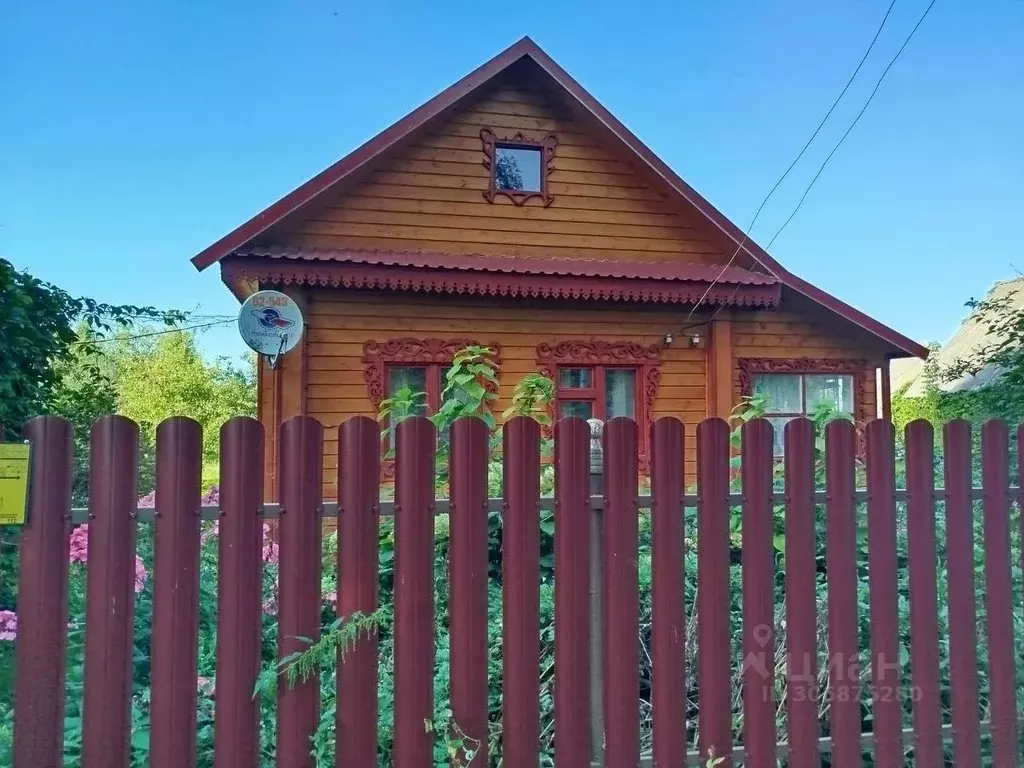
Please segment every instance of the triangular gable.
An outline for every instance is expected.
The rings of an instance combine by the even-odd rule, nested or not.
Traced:
[[[525,57],[537,65],[570,100],[637,160],[639,166],[649,171],[702,217],[730,243],[789,288],[890,344],[899,351],[894,356],[926,357],[927,349],[789,272],[683,180],[529,38],[525,37],[355,150],[195,256],[191,261],[200,271],[248,244],[271,227],[310,203],[384,154],[393,152],[409,138],[431,124]]]

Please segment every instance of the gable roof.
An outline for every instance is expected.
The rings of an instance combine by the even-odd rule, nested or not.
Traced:
[[[572,100],[630,151],[641,164],[657,176],[679,197],[695,209],[717,230],[786,286],[895,347],[894,357],[910,356],[924,358],[929,353],[926,348],[788,271],[681,178],[527,36],[514,44],[356,149],[193,257],[191,262],[201,271],[240,249],[269,228],[307,204],[384,153],[389,151],[522,59],[529,58]]]

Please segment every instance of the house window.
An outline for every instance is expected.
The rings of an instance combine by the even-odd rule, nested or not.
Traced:
[[[560,418],[575,416],[607,420],[617,417],[629,417],[638,423],[639,465],[641,473],[649,470],[648,431],[657,399],[662,348],[660,344],[645,345],[630,341],[608,341],[593,338],[539,343],[536,349],[537,370],[554,381],[556,389],[554,416]]]
[[[447,371],[450,366],[438,364],[412,366],[408,365],[387,365],[387,386],[386,397],[391,398],[403,390],[408,390],[412,397],[413,406],[409,410],[410,415],[427,415],[436,413],[439,409]],[[393,451],[395,445],[395,427],[397,423],[397,415],[393,412],[390,419],[389,446]]]
[[[371,413],[375,414],[379,411],[382,400],[393,395],[403,388],[416,392],[425,393],[415,411],[422,414],[434,414],[440,408],[447,373],[459,351],[471,346],[486,346],[491,350],[493,362],[501,364],[501,347],[495,342],[486,343],[470,338],[426,338],[402,337],[383,340],[370,339],[363,344],[363,378],[366,384]],[[387,457],[383,465],[384,478],[393,477],[394,461]],[[394,447],[393,431],[391,441],[384,441],[382,445],[385,451]],[[442,441],[446,439],[446,435],[441,435]]]
[[[765,397],[767,418],[774,425],[774,452],[777,457],[783,455],[785,424],[795,418],[811,415],[823,403],[829,403],[840,412],[852,415],[854,411],[854,376],[850,374],[834,374],[769,373],[753,376],[753,394]]]
[[[577,416],[587,419],[594,418],[606,420],[620,416],[637,419],[637,368],[597,366],[580,367],[559,367],[558,372],[556,399],[559,418]]]
[[[542,154],[541,149],[523,147],[498,145],[495,150],[494,175],[495,190],[510,192],[540,192],[542,188],[541,174]]]
[[[489,171],[488,188],[482,193],[489,202],[494,203],[499,196],[504,196],[520,207],[533,198],[539,198],[544,206],[550,205],[554,198],[547,191],[547,178],[553,169],[555,151],[558,144],[557,137],[552,134],[536,139],[530,138],[521,133],[510,136],[499,136],[491,128],[482,128],[480,132],[483,154],[483,164]]]

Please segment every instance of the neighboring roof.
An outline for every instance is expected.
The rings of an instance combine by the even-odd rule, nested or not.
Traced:
[[[940,372],[961,360],[969,360],[983,349],[999,342],[1001,338],[989,332],[988,325],[980,320],[978,311],[972,311],[963,321],[953,336],[930,357],[928,364]],[[1024,277],[994,284],[986,296],[987,301],[1007,301],[1010,308],[1015,311],[1024,310]],[[939,389],[946,392],[973,389],[990,383],[1001,373],[996,366],[987,366],[974,375],[965,374],[955,381],[936,381]],[[897,391],[911,381],[905,393],[908,396],[920,396],[926,393],[927,383],[923,374],[923,363],[914,371],[903,371],[899,384],[893,376],[892,389]]]
[[[240,249],[266,230],[386,152],[394,150],[397,145],[523,58],[529,58],[584,110],[632,152],[640,162],[655,174],[680,197],[700,213],[718,230],[788,287],[844,318],[895,347],[895,356],[926,357],[929,350],[789,272],[682,179],[528,37],[525,37],[355,150],[195,256],[191,261],[200,271]]]
[[[776,277],[739,268],[676,262],[637,262],[586,259],[549,259],[484,255],[461,255],[411,251],[284,247],[245,247],[222,262],[223,276],[230,286],[251,281],[281,285],[295,284],[473,295],[689,304],[766,308],[779,306],[782,286]]]

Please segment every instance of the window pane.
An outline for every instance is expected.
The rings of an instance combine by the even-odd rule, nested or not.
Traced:
[[[767,420],[772,423],[774,429],[773,452],[773,456],[780,457],[784,455],[784,433],[785,425],[797,417],[771,417]]]
[[[560,418],[576,416],[586,419],[593,418],[593,403],[586,401],[564,401],[560,403]]]
[[[565,389],[589,389],[593,387],[593,368],[563,368],[559,370],[559,387]]]
[[[767,399],[767,413],[803,413],[801,376],[785,374],[763,374],[755,377],[753,391],[757,395],[764,395]]]
[[[407,389],[414,393],[426,393],[427,368],[423,367],[409,367],[389,366],[388,371],[388,389],[387,396],[391,397],[403,389]],[[419,413],[425,412],[425,398],[416,398],[417,406],[414,412]]]
[[[541,173],[542,151],[538,149],[498,146],[495,151],[495,188],[500,190],[534,192],[541,192]]]
[[[636,371],[629,369],[608,369],[605,373],[605,410],[606,420],[620,416],[636,419]]]
[[[427,368],[421,367],[388,366],[387,397],[394,397],[402,390],[408,390],[408,394],[426,393]],[[407,413],[411,415],[421,415],[427,412],[426,397],[421,395],[412,399],[412,403],[406,402],[396,404],[397,408],[392,411],[389,421],[390,431],[388,435],[389,446],[393,451],[395,444],[395,428],[398,422],[398,417]]]
[[[819,403],[827,402],[832,404],[839,412],[853,414],[853,375],[807,375],[806,380],[807,413],[813,412]]]

